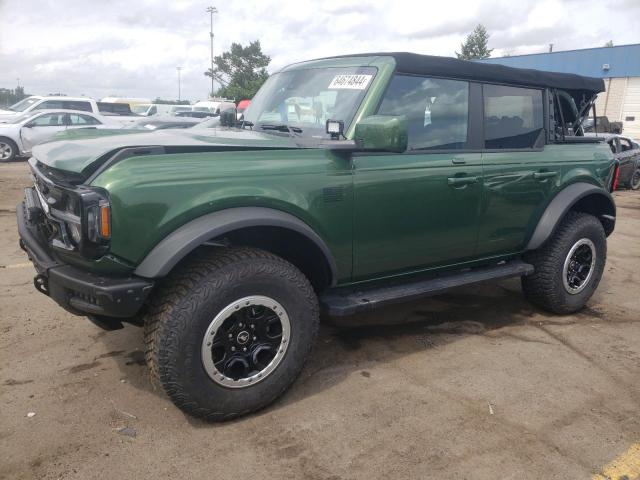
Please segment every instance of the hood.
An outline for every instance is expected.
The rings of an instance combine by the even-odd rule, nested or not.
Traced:
[[[11,110],[0,109],[0,119],[4,118],[8,119],[9,117],[14,116],[19,113],[22,113]]]
[[[35,146],[32,151],[34,159],[49,167],[85,176],[96,169],[98,164],[109,158],[119,150],[131,147],[165,147],[168,153],[196,152],[211,151],[210,152],[252,149],[297,148],[296,144],[291,138],[247,130],[224,128],[213,128],[205,130],[171,129],[150,132],[146,130],[111,130],[99,129],[69,131],[58,136],[52,141]]]

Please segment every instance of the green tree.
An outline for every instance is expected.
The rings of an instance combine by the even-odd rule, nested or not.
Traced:
[[[465,42],[461,44],[461,53],[455,52],[458,59],[469,60],[489,58],[493,49],[488,49],[488,43],[489,35],[486,29],[482,24],[478,24],[470,34],[466,38]]]
[[[0,88],[0,107],[7,107],[12,105],[25,98],[30,95],[24,92],[24,87],[18,86],[13,90],[4,88]]]
[[[215,92],[216,95],[237,100],[252,98],[268,77],[266,68],[270,62],[271,58],[262,52],[259,39],[245,47],[237,43],[232,43],[230,50],[219,56],[214,57],[214,69],[204,72],[206,76],[214,78],[222,87]]]
[[[609,41],[605,43],[604,47],[613,47],[614,45],[612,40],[609,40]]]

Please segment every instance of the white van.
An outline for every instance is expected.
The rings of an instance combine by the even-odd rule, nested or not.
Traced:
[[[131,110],[135,113],[139,115],[145,116],[164,115],[171,115],[172,109],[175,105],[165,104],[138,104],[131,106]]]

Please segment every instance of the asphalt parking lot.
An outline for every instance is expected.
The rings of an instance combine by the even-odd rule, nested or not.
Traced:
[[[348,319],[338,326],[325,322],[311,360],[291,390],[265,411],[230,423],[208,424],[186,417],[150,385],[146,375],[141,330],[133,326],[114,332],[104,332],[82,318],[70,315],[32,288],[33,269],[16,243],[15,209],[29,180],[26,162],[0,164],[0,479],[215,478],[362,479],[380,478],[549,479],[621,478],[638,479],[640,467],[640,192],[617,192],[618,226],[610,240],[605,278],[587,308],[577,315],[560,317],[541,312],[523,300],[517,280],[468,289]]]

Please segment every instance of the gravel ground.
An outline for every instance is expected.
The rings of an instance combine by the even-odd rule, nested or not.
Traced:
[[[640,192],[617,192],[618,227],[609,241],[609,256],[604,280],[586,309],[574,316],[551,316],[532,307],[523,298],[517,280],[476,287],[346,320],[337,326],[325,322],[311,360],[291,390],[267,410],[230,423],[208,424],[186,417],[148,383],[140,329],[130,326],[115,332],[103,332],[83,318],[70,315],[32,287],[34,271],[18,246],[14,210],[30,180],[25,162],[0,164],[0,479],[237,478],[245,474],[261,478],[323,479],[419,478],[516,479],[584,479],[603,470],[603,466],[628,451],[626,462],[640,461],[632,446],[640,439]]]

